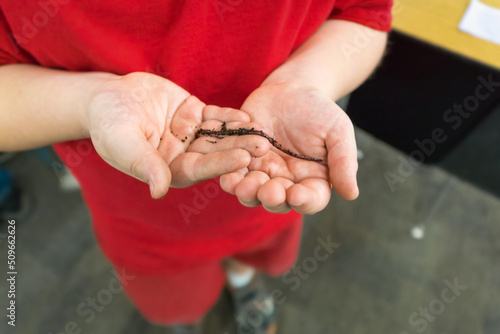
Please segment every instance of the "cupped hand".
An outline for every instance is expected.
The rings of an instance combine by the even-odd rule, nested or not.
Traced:
[[[286,149],[305,156],[322,159],[322,163],[302,160],[288,155],[274,148],[262,156],[254,158],[248,167],[221,177],[221,185],[224,190],[237,196],[242,204],[249,206],[263,205],[268,211],[282,213],[293,209],[300,213],[313,214],[325,208],[331,198],[331,186],[343,197],[350,200],[358,196],[356,177],[357,167],[357,151],[352,123],[343,110],[321,91],[312,87],[289,83],[279,83],[260,87],[247,98],[241,109],[249,114],[253,123],[238,123],[228,124],[228,128],[252,126],[267,133]]]
[[[241,111],[228,108],[209,107],[180,87],[167,79],[148,73],[137,72],[122,76],[109,77],[95,84],[87,106],[86,123],[93,143],[98,153],[107,163],[123,172],[149,184],[152,197],[159,198],[165,195],[170,185],[174,187],[185,187],[200,181],[236,171],[248,166],[252,156],[258,156],[266,152],[265,145],[256,150],[254,143],[259,143],[258,139],[247,140],[235,139],[219,144],[205,143],[204,154],[187,150],[202,122],[213,120],[230,122],[235,121],[245,122],[250,120],[248,115]]]

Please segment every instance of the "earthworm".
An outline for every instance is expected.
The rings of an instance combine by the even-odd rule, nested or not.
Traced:
[[[215,137],[221,139],[225,137],[230,136],[257,135],[265,138],[276,148],[286,154],[299,159],[310,161],[318,162],[322,162],[322,159],[313,158],[301,155],[293,152],[285,148],[274,139],[261,130],[255,130],[254,128],[248,129],[244,128],[232,129],[228,129],[226,126],[226,122],[222,122],[221,130],[212,130],[204,129],[200,128],[195,134],[195,138],[206,136]]]

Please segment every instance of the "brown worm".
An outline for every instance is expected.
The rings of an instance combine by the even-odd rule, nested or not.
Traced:
[[[248,129],[244,128],[232,129],[227,129],[225,122],[222,122],[221,130],[217,130],[199,129],[195,134],[195,138],[206,136],[215,137],[221,139],[228,136],[258,135],[267,139],[274,147],[288,155],[300,159],[310,161],[318,162],[322,162],[322,159],[313,158],[301,155],[293,152],[285,148],[274,139],[261,130],[255,130],[254,128]]]

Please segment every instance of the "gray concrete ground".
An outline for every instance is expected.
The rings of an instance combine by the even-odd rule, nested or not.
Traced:
[[[500,334],[500,199],[435,167],[425,166],[397,171],[403,154],[357,130],[358,144],[365,156],[360,162],[359,179],[361,194],[358,200],[349,203],[335,195],[327,209],[306,219],[300,257],[297,264],[302,270],[280,278],[265,278],[269,288],[282,290],[284,302],[280,305],[279,333],[404,334],[422,333],[435,334]],[[35,211],[17,221],[18,278],[16,328],[8,326],[5,315],[7,287],[4,279],[0,284],[1,308],[0,333],[44,334],[69,333],[144,334],[169,333],[165,329],[146,323],[122,293],[112,294],[112,300],[99,312],[83,317],[75,312],[80,304],[106,288],[113,277],[110,265],[100,252],[91,231],[89,214],[78,192],[61,192],[56,172],[36,155],[24,153],[17,156],[7,164],[15,170],[17,180],[34,201]],[[235,333],[231,317],[232,306],[226,291],[206,319],[206,333]],[[330,239],[339,245],[328,257],[319,259],[314,252],[319,243],[318,238]],[[0,223],[0,249],[2,268],[6,268],[6,221]],[[394,182],[392,190],[386,178],[388,174]]]

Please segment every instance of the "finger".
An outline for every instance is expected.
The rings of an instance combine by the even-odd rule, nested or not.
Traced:
[[[238,136],[232,136],[226,138],[220,139],[208,137],[202,137],[192,142],[188,149],[189,152],[195,152],[204,154],[239,148],[246,150],[253,157],[259,157],[264,155],[270,150],[270,144],[265,138],[254,136],[246,136],[242,137]]]
[[[151,196],[156,199],[163,197],[167,193],[171,180],[171,173],[168,165],[151,143],[147,141],[142,132],[134,135],[122,136],[117,141],[115,137],[111,138],[107,141],[113,144],[106,146],[103,158],[114,167],[127,174],[149,184],[150,188]]]
[[[244,129],[249,130],[254,129],[252,130],[258,131],[263,130],[262,126],[255,122],[233,120],[235,121],[222,121],[219,119],[206,119],[201,124],[201,128],[211,130],[222,130],[222,124],[225,123],[226,129],[231,130]]]
[[[250,116],[246,113],[240,110],[231,108],[223,108],[212,105],[207,105],[203,110],[203,121],[212,120],[217,120],[223,122],[231,122],[235,121],[242,122],[250,122]]]
[[[286,201],[287,197],[286,193],[286,189],[293,185],[293,182],[284,178],[278,178],[267,181],[259,190],[257,195],[259,200],[267,211],[277,213],[284,213],[289,212],[291,208]]]
[[[345,113],[337,119],[335,131],[330,131],[326,139],[326,144],[328,152],[328,162],[330,181],[337,192],[346,199],[351,200],[356,199],[359,194],[359,191],[357,186],[356,175],[358,167],[357,156],[357,151],[353,125]]]
[[[247,167],[250,162],[251,156],[247,151],[240,149],[232,149],[224,151],[206,154],[202,154],[191,152],[180,155],[171,162],[170,167],[172,175],[172,186],[177,187],[186,187],[201,181],[217,177],[221,175],[234,172],[243,168]]]
[[[288,167],[294,176],[294,181],[297,182],[309,178],[317,178],[328,179],[328,166],[315,162],[307,161],[295,158],[290,158],[292,159],[288,159],[287,164]]]
[[[245,175],[248,174],[248,168],[244,168],[235,172],[222,175],[220,178],[220,185],[223,190],[228,193],[235,195],[236,188],[240,182],[244,179]]]
[[[167,128],[171,130],[173,134],[182,138],[187,137],[192,141],[191,135],[202,121],[203,108],[206,107],[204,103],[194,96],[192,95],[186,98],[176,107],[170,106],[176,112],[172,115],[174,116],[168,115],[167,123]]]
[[[291,208],[300,213],[307,214],[314,214],[324,209],[328,205],[331,195],[331,188],[329,182],[323,179],[318,179],[313,178],[304,180],[299,183],[293,185],[287,189],[287,201]]]
[[[257,171],[252,171],[247,174],[244,178],[237,186],[235,190],[235,194],[238,198],[241,204],[245,206],[252,207],[257,206],[261,204],[258,198],[257,194],[259,190],[262,185],[269,181],[269,177],[267,174]]]
[[[252,159],[251,164],[250,162],[249,170],[257,170],[263,172],[268,175],[272,178],[281,177],[289,179],[293,181],[297,181],[294,174],[291,172],[289,167],[283,157],[276,153],[271,151],[269,151],[266,155],[260,158]]]
[[[186,151],[188,147],[191,139],[187,136],[181,136],[176,133],[171,133],[166,131],[163,134],[158,146],[158,151],[165,161],[169,164],[171,163],[173,159]]]

